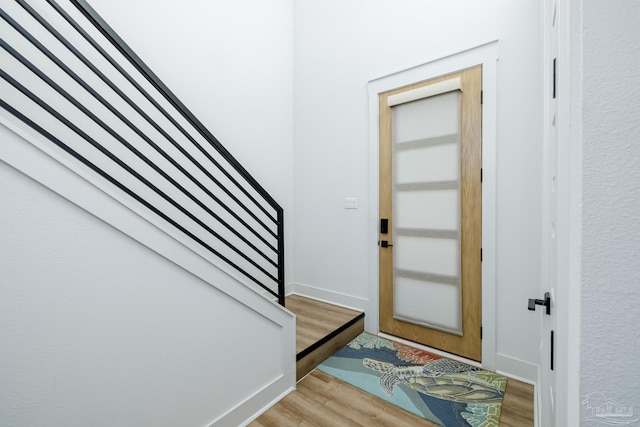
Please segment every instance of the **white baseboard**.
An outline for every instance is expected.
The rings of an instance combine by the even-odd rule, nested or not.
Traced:
[[[498,353],[496,356],[496,372],[526,383],[534,385],[537,383],[538,371],[538,366],[532,363],[524,361]]]
[[[295,369],[278,378],[234,407],[230,410],[209,424],[209,427],[230,427],[245,426],[249,424],[291,392],[295,390]]]
[[[337,292],[319,288],[308,285],[297,283],[292,283],[287,286],[287,295],[295,294],[328,303],[346,308],[364,312],[368,307],[369,301],[363,298]]]

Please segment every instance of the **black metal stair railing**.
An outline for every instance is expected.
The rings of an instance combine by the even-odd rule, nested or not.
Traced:
[[[62,5],[53,0],[38,3],[16,0],[0,7],[0,107],[12,121],[27,127],[55,150],[58,157],[78,167],[93,179],[116,190],[117,195],[155,223],[190,246],[196,245],[207,257],[221,261],[243,278],[260,286],[284,305],[284,238],[283,209],[84,0],[72,0]]]

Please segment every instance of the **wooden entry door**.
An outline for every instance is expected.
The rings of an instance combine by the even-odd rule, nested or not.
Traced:
[[[379,172],[380,210],[379,258],[380,266],[380,331],[475,360],[481,361],[481,224],[481,174],[482,68],[479,66],[380,94],[379,98],[380,154]]]

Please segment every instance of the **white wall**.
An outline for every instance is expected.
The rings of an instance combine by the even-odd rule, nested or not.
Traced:
[[[0,401],[0,421],[5,426],[44,425],[206,425],[283,375],[281,327],[258,314],[47,189],[0,161],[0,260],[0,380],[3,392]],[[260,352],[261,364],[256,366],[254,349],[270,349]],[[3,143],[12,136],[4,128]]]
[[[625,406],[640,410],[640,329],[637,325],[640,312],[640,264],[637,259],[640,248],[640,168],[638,164],[640,157],[640,123],[638,119],[640,108],[640,40],[637,33],[640,26],[640,0],[626,0],[607,4],[591,1],[581,1],[583,25],[575,35],[582,38],[582,75],[583,103],[575,107],[581,109],[583,132],[582,161],[582,272],[581,397],[597,392]],[[586,415],[585,407],[582,420]]]
[[[499,39],[497,151],[497,346],[499,369],[512,370],[511,362],[530,368],[537,364],[538,318],[526,310],[527,299],[539,293],[540,235],[542,64],[541,4],[537,1],[443,2],[366,0],[345,2],[334,0],[319,2],[304,0],[295,2],[294,135],[295,264],[294,279],[297,289],[364,307],[375,284],[369,283],[368,236],[377,231],[368,225],[368,150],[367,81],[493,40]],[[343,210],[344,196],[358,197],[359,210]]]

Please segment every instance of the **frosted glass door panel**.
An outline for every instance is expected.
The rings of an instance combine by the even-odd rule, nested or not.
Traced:
[[[461,334],[462,316],[460,242],[460,92],[455,91],[392,107],[392,154],[394,265],[394,318],[456,334]]]
[[[460,270],[459,261],[458,239],[443,239],[399,236],[395,238],[395,245],[394,260],[396,269],[413,271],[414,272],[450,276],[457,278]]]
[[[438,190],[436,191],[397,191],[396,194],[394,208],[394,225],[398,228],[415,228],[445,230],[458,230],[460,221],[459,216],[459,190]]]
[[[393,115],[393,134],[394,142],[399,144],[407,142],[430,139],[458,133],[460,118],[460,92],[452,92],[392,107]]]
[[[460,288],[456,286],[406,278],[396,277],[394,284],[394,317],[399,320],[420,324],[460,335],[462,327],[461,312],[461,302]]]
[[[399,149],[395,154],[396,164],[402,166],[396,170],[396,180],[397,184],[446,181],[457,181],[459,176],[459,152],[458,135],[452,137],[453,143],[431,146],[420,147],[413,149]]]

